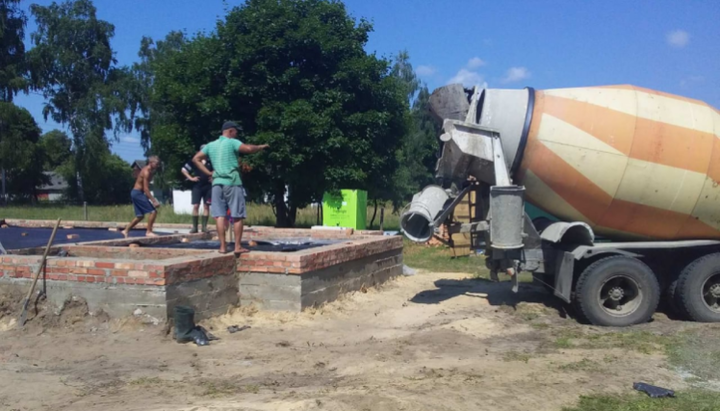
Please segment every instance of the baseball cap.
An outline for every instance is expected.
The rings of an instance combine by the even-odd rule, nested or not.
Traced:
[[[223,124],[221,132],[222,131],[223,131],[234,128],[240,132],[241,130],[242,132],[242,127],[237,124],[237,123],[232,121],[228,121]]]

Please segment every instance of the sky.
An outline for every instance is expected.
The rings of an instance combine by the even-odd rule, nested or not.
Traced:
[[[383,57],[391,57],[401,50],[407,50],[412,64],[421,80],[431,89],[453,82],[497,88],[516,88],[531,87],[538,89],[620,84],[629,84],[698,99],[720,109],[720,1],[676,0],[633,1],[509,0],[496,1],[446,0],[348,0],[344,2],[353,18],[365,18],[375,25],[365,50]],[[95,0],[99,18],[114,23],[116,31],[112,44],[119,65],[129,65],[136,61],[141,38],[146,35],[159,40],[172,30],[184,30],[191,34],[201,31],[213,31],[216,21],[225,14],[224,0]],[[42,118],[43,99],[40,95],[18,95],[15,103],[29,109],[44,132],[63,127]],[[113,151],[129,162],[144,158],[137,133],[120,136],[120,141],[113,144]],[[25,1],[26,10],[33,3],[48,5],[51,1]],[[225,0],[230,7],[242,4],[241,0]],[[36,28],[30,17],[27,36]]]

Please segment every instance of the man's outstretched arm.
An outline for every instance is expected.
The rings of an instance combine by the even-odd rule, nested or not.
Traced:
[[[263,150],[269,147],[267,144],[259,145],[243,144],[238,149],[239,153],[244,154],[253,154]]]

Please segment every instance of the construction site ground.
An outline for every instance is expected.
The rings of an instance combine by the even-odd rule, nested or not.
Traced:
[[[53,410],[154,411],[257,410],[410,411],[437,410],[554,411],[577,408],[582,396],[645,396],[632,390],[633,383],[640,381],[676,390],[683,395],[709,395],[703,403],[716,408],[720,356],[715,343],[720,335],[719,325],[687,323],[657,313],[652,323],[625,329],[609,329],[578,324],[558,300],[536,284],[524,284],[518,294],[512,293],[509,283],[494,283],[466,274],[419,271],[415,275],[398,278],[377,289],[373,288],[351,294],[323,307],[296,314],[261,312],[246,307],[201,324],[221,339],[203,347],[176,343],[161,324],[144,314],[114,321],[101,314],[90,315],[81,301],[70,301],[60,313],[41,306],[38,314],[31,310],[28,324],[22,329],[16,328],[22,294],[3,290],[0,301],[0,410]],[[252,327],[232,334],[225,329],[232,325]],[[661,404],[682,399],[646,399]]]

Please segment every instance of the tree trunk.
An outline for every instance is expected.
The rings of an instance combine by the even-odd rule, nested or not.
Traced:
[[[378,204],[377,199],[374,199],[374,211],[372,216],[371,221],[368,227],[368,229],[372,229],[377,213],[378,208]]]

